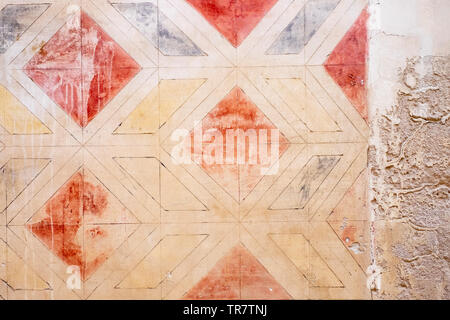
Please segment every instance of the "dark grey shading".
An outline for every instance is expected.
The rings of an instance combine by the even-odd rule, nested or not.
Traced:
[[[154,4],[146,2],[147,3],[116,3],[112,5],[131,23],[156,47],[160,50],[162,54],[169,56],[202,56],[206,54],[193,43],[172,21],[159,11]]]
[[[340,160],[340,156],[317,156],[310,161],[306,174],[303,178],[298,186],[299,193],[298,202],[298,208],[304,208],[309,200],[314,194],[317,191],[318,187],[312,189],[313,182],[320,181],[319,185],[324,181],[327,176]]]
[[[299,53],[304,46],[305,21],[305,6],[296,16],[282,32],[271,46],[266,52],[266,54],[271,55],[295,54]]]
[[[269,55],[275,55],[298,54],[311,39],[330,14],[336,7],[341,0],[309,0],[305,5],[289,24],[281,33],[272,45],[265,53]]]
[[[48,4],[8,4],[0,12],[0,27],[1,31],[0,54],[4,54],[10,46],[20,38],[20,37],[31,25],[50,5]]]
[[[313,156],[294,179],[291,183],[283,192],[272,204],[269,209],[272,210],[278,210],[303,209],[318,190],[320,186],[332,170],[340,160],[341,156],[335,155],[325,155],[321,156]]]

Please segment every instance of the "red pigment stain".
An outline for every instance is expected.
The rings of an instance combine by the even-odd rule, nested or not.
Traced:
[[[85,127],[106,105],[140,70],[140,66],[119,46],[85,13],[81,12],[80,16],[71,17],[67,24],[60,29],[33,57],[24,68],[25,73],[38,85],[45,91],[48,96],[72,117],[81,127]]]
[[[355,240],[355,234],[357,230],[355,226],[349,226],[345,227],[341,234],[341,238],[344,243],[348,246],[352,246],[351,245]]]
[[[227,150],[226,144],[226,136],[227,130],[235,130],[240,129],[244,132],[251,129],[255,130],[258,135],[261,129],[266,129],[267,145],[265,145],[268,158],[271,154],[271,139],[270,130],[276,128],[239,87],[235,87],[230,92],[202,121],[202,129],[204,133],[209,129],[219,130],[223,138],[223,159],[225,162]],[[240,200],[250,193],[257,184],[262,179],[261,169],[268,164],[261,163],[259,145],[259,134],[256,142],[256,146],[252,146],[257,150],[258,159],[256,164],[249,164],[250,139],[246,139],[245,144],[245,164],[237,164],[237,138],[234,138],[234,163],[230,164],[219,164],[215,163],[209,164],[203,161],[201,165],[204,170],[214,178],[236,199]],[[280,131],[279,140],[279,158],[288,149],[288,141]],[[192,158],[195,159],[194,134],[194,130],[191,134],[191,148]],[[207,153],[207,148],[210,143],[203,143],[202,155]]]
[[[82,226],[83,215],[102,215],[108,205],[107,194],[100,186],[96,186],[84,180],[82,175],[79,171],[69,180],[45,206],[45,216],[41,221],[26,226],[34,234],[53,252],[68,265],[77,265],[80,269],[81,275],[83,280],[85,279],[103,263],[106,259],[101,255],[92,261],[86,261],[80,243],[81,239],[78,239],[78,234]],[[105,237],[107,232],[99,226],[87,229],[86,234],[91,238]]]
[[[363,118],[367,121],[368,116],[367,107],[366,72],[366,60],[368,44],[367,39],[367,22],[369,15],[367,9],[365,9],[350,29],[332,52],[325,64],[325,68],[330,75],[341,88]]]
[[[140,70],[140,66],[99,27],[89,16],[82,12],[81,17],[82,47],[82,53],[83,63],[82,68],[83,90],[84,97],[83,102],[86,114],[86,118],[82,124],[83,127],[92,120],[104,107]]]
[[[367,21],[369,17],[367,9],[364,9],[358,18],[333,51],[324,65],[346,65],[365,64],[366,60],[368,43],[367,36]]]
[[[77,22],[80,19],[76,15],[69,18],[67,23],[56,33],[53,36],[48,42],[41,45],[39,50],[26,65],[25,70],[39,69],[48,70],[75,69],[81,69],[81,31]]]
[[[107,194],[100,185],[96,186],[93,185],[88,182],[84,182],[83,207],[84,213],[92,214],[93,215],[100,216],[104,212],[106,208],[108,203],[107,198]]]
[[[268,272],[250,252],[241,245],[236,245],[227,255],[220,259],[204,278],[199,281],[184,297],[185,299],[200,300],[210,300],[259,299],[274,299],[278,300],[285,299],[291,299],[290,295],[284,290]]]
[[[101,228],[102,227],[96,226],[86,231],[89,236],[91,239],[98,238],[104,238],[106,235],[106,231]]]
[[[328,73],[332,76],[335,81],[341,88],[345,94],[363,118],[367,121],[368,117],[367,104],[367,92],[365,84],[366,82],[366,65],[342,65],[340,66],[325,66]]]
[[[269,131],[276,128],[239,87],[234,87],[229,93],[212,111],[210,111],[202,121],[203,133],[209,129],[215,129],[219,130],[224,138],[225,139],[227,130],[231,129],[233,130],[240,129],[244,131],[252,129],[258,133],[258,130],[265,129]],[[279,142],[281,144],[285,144],[289,141],[280,133]],[[267,143],[271,143],[270,133],[267,137]],[[286,147],[281,145],[280,150]],[[193,140],[193,132],[191,136]]]
[[[265,15],[273,6],[279,0],[186,0],[204,16],[206,20],[216,28],[234,47],[238,47],[256,26]]]
[[[330,216],[329,221],[341,221],[345,219],[349,221],[364,220],[364,213],[367,212],[367,201],[366,203],[367,196],[366,192],[368,179],[367,174],[367,170],[364,170],[358,177],[349,190],[347,190],[343,198],[335,208]],[[360,216],[363,215],[363,218]]]

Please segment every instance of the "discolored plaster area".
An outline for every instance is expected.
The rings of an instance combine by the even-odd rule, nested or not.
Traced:
[[[450,128],[449,124],[450,94],[450,57],[425,57],[409,59],[406,67],[399,75],[399,83],[403,84],[397,95],[397,104],[378,120],[380,145],[371,147],[374,154],[378,147],[383,154],[381,163],[376,155],[371,156],[372,174],[375,184],[373,188],[372,208],[375,216],[375,255],[377,264],[383,269],[383,287],[377,295],[381,298],[450,298],[449,235],[450,202],[449,198],[450,176]],[[426,68],[424,76],[418,73],[417,68]]]
[[[407,25],[397,26],[391,21],[384,23],[386,9],[394,16],[403,1],[396,0],[389,4],[384,1],[374,1],[371,6],[376,18],[372,20],[371,44],[371,63],[369,69],[371,142],[369,154],[370,179],[369,198],[372,221],[372,264],[367,282],[372,289],[372,296],[376,299],[450,299],[450,269],[449,265],[450,243],[450,201],[449,197],[450,183],[450,57],[448,49],[440,40],[441,35],[433,32],[435,23],[449,24],[441,20],[442,16],[429,14],[449,7],[448,3],[437,1],[435,7],[422,1],[412,1],[412,8],[406,14],[399,11],[398,21]],[[391,52],[382,48],[383,43]]]

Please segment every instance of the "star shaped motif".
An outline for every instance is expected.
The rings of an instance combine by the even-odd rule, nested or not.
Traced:
[[[342,213],[334,211],[365,167],[368,128],[364,118],[364,105],[360,103],[363,60],[351,71],[338,57],[343,54],[341,47],[355,36],[347,33],[358,20],[365,4],[352,3],[350,14],[331,0],[321,0],[319,10],[309,1],[304,5],[288,0],[270,1],[255,12],[246,11],[242,1],[232,1],[234,13],[242,8],[241,21],[252,20],[245,28],[218,23],[215,16],[198,9],[197,1],[171,0],[160,4],[159,10],[185,34],[167,39],[189,39],[190,49],[203,54],[187,56],[165,54],[154,47],[150,33],[143,34],[144,24],[135,29],[126,17],[106,2],[93,5],[89,0],[83,9],[90,30],[102,34],[96,46],[87,32],[79,32],[86,42],[85,50],[76,30],[71,41],[76,50],[61,47],[66,59],[64,65],[81,71],[74,76],[80,88],[76,90],[77,107],[68,104],[67,96],[39,92],[48,82],[38,73],[49,66],[44,53],[58,55],[48,44],[61,42],[50,36],[67,27],[64,23],[46,25],[15,61],[11,60],[9,73],[29,91],[30,100],[37,100],[48,115],[39,117],[51,132],[41,147],[26,149],[52,159],[52,163],[30,187],[31,202],[21,205],[13,203],[8,219],[9,227],[23,238],[31,233],[34,251],[52,258],[51,271],[64,280],[67,264],[79,265],[82,274],[83,292],[72,293],[83,298],[128,297],[161,299],[208,298],[211,291],[235,298],[319,298],[366,297],[363,260],[357,262],[338,230]],[[259,166],[227,168],[222,165],[176,164],[172,152],[178,142],[173,135],[179,129],[191,134],[199,122],[206,128],[222,127],[237,129],[278,129],[281,136],[276,170],[271,174],[262,174]],[[85,208],[84,201],[96,208],[102,204],[101,198],[71,188],[88,184],[91,188],[105,192],[115,205],[106,211],[109,219],[126,210],[133,220],[114,220],[119,229],[105,227],[112,221],[84,221],[95,216],[93,210]],[[314,9],[321,14],[317,21],[306,22],[310,34],[301,36],[301,46],[286,49],[282,44],[285,30],[295,30],[295,18],[303,11],[307,18]],[[86,96],[102,77],[117,83],[101,90],[94,104]],[[55,247],[45,234],[52,225],[68,238]],[[70,215],[53,216],[57,199],[73,207],[74,223]],[[82,248],[82,237],[96,238],[103,233],[118,234],[117,242],[88,241]],[[127,34],[104,22],[111,14],[131,33]],[[69,189],[78,194],[81,204],[60,195]],[[62,73],[46,73],[58,84],[57,77],[69,78],[65,69]],[[226,288],[221,273],[230,269],[230,288]],[[118,57],[112,67],[105,64],[110,56]],[[123,77],[113,71],[121,68],[129,72]],[[30,145],[37,140],[31,136],[22,141]],[[65,287],[57,280],[52,280],[51,287]],[[66,254],[72,247],[77,253],[69,259]],[[1,141],[14,146],[16,137]],[[246,284],[236,289],[237,279]],[[192,22],[183,15],[192,12]],[[236,263],[236,256],[244,259],[244,263]],[[144,274],[149,275],[147,281],[140,282]],[[334,27],[329,19],[340,22]],[[226,37],[217,37],[217,30]],[[93,72],[84,74],[84,67]],[[89,89],[82,85],[89,82]]]

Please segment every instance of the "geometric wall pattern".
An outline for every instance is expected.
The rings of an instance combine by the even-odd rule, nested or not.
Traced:
[[[214,1],[184,0],[43,0],[23,1],[7,0],[0,3],[0,299],[369,299],[365,273],[369,263],[369,229],[366,200],[368,138],[366,88],[367,29],[367,0],[234,0]],[[181,128],[194,138],[198,125],[205,129],[280,130],[279,147],[272,149],[273,139],[264,144],[278,154],[275,171],[262,175],[262,163],[177,163],[172,152],[177,143],[172,138]],[[69,286],[73,266],[80,272],[79,285]],[[207,142],[190,154],[193,159],[209,150]]]

